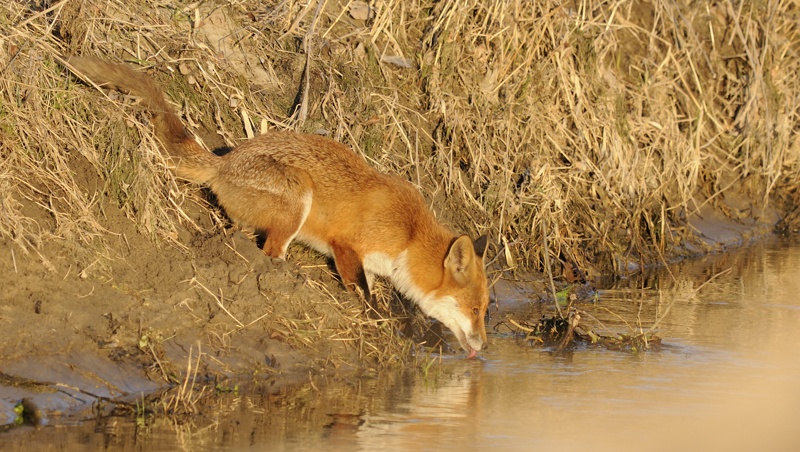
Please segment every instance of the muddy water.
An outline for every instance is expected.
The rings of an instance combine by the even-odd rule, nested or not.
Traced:
[[[579,306],[591,316],[592,329],[622,331],[640,324],[647,327],[670,310],[657,329],[664,342],[662,349],[639,354],[579,345],[562,354],[509,336],[502,325],[490,340],[491,346],[477,361],[452,355],[430,365],[427,375],[388,375],[321,378],[288,388],[241,384],[239,391],[211,398],[201,407],[202,415],[184,421],[106,417],[81,423],[18,428],[0,435],[2,450],[37,450],[53,443],[74,445],[63,450],[246,450],[561,450],[565,451],[602,450],[800,450],[800,242],[771,239],[734,252],[682,263],[643,279],[631,278],[598,293],[598,303]],[[526,299],[524,289],[501,290],[501,310],[492,318],[492,326],[510,316],[515,319],[538,318],[549,307]],[[721,272],[726,272],[701,288],[702,284]]]

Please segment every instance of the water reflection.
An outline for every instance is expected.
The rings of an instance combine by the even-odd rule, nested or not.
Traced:
[[[638,324],[647,329],[677,300],[657,329],[665,344],[660,351],[636,354],[578,345],[563,354],[500,334],[492,338],[490,348],[476,361],[455,355],[445,356],[435,378],[416,375],[382,375],[376,378],[316,378],[313,382],[285,388],[257,387],[243,389],[242,395],[227,394],[212,400],[202,415],[183,425],[164,420],[142,427],[127,418],[107,418],[74,427],[48,427],[36,432],[22,430],[0,436],[2,450],[28,450],[48,441],[79,444],[84,447],[120,450],[340,450],[565,450],[800,450],[800,434],[796,427],[800,413],[800,347],[796,336],[800,330],[800,247],[796,241],[773,239],[733,253],[708,256],[700,260],[681,263],[644,278],[631,278],[599,291],[599,303],[580,306],[611,330],[623,331]],[[495,321],[506,315],[536,319],[549,309],[544,303],[529,301],[526,290],[508,290]],[[697,290],[709,279],[725,270],[730,272]]]

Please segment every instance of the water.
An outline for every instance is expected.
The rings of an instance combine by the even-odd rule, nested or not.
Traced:
[[[677,299],[657,331],[665,343],[661,349],[640,354],[579,345],[562,354],[506,335],[502,326],[478,361],[451,354],[432,366],[429,375],[382,375],[372,378],[347,377],[331,380],[320,377],[309,383],[287,388],[254,387],[212,399],[202,415],[182,423],[163,418],[145,426],[128,417],[109,417],[77,425],[21,429],[1,436],[23,450],[37,450],[50,443],[75,444],[82,450],[278,450],[370,451],[375,450],[545,450],[549,451],[694,450],[800,450],[800,250],[800,242],[774,238],[728,254],[711,256],[678,265],[644,279],[632,279],[599,293],[599,303],[580,306],[610,329],[621,331],[640,322],[646,329]],[[503,292],[502,310],[493,317],[493,326],[508,315],[518,320],[538,317],[549,307],[527,301],[520,290]],[[723,271],[728,271],[698,290],[703,283]]]

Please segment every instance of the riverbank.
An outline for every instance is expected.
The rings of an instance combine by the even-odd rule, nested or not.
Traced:
[[[78,1],[10,2],[0,5],[0,320],[7,339],[0,344],[0,371],[5,375],[0,423],[14,420],[13,406],[24,397],[53,412],[86,413],[96,401],[177,386],[196,373],[199,378],[297,378],[318,372],[363,372],[409,362],[432,325],[384,285],[379,287],[377,312],[366,316],[364,304],[344,291],[329,261],[296,245],[283,263],[265,258],[249,235],[232,226],[207,190],[178,180],[167,170],[147,118],[133,99],[78,82],[57,61],[57,55],[90,54],[131,64],[149,72],[162,85],[186,126],[210,150],[225,150],[261,132],[284,129],[324,134],[343,142],[383,172],[401,175],[418,187],[438,217],[459,233],[489,234],[491,281],[516,272],[543,272],[546,248],[557,279],[618,275],[739,244],[769,232],[780,219],[798,220],[800,165],[797,18],[797,8],[743,1],[736,9],[722,3],[703,8],[657,2],[539,5],[517,10],[507,2],[388,2],[333,4],[249,1],[178,5],[144,0],[104,4]]]

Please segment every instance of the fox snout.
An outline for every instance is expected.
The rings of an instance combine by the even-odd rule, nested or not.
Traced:
[[[488,346],[485,339],[485,330],[474,332],[472,334],[465,336],[465,341],[461,343],[462,348],[464,348],[468,353],[468,358],[471,359],[476,357],[478,351],[481,350],[486,349]]]
[[[468,352],[470,357],[474,357],[477,352],[487,348],[485,326],[481,323],[477,328],[469,327],[465,328],[451,327],[462,349]]]
[[[467,337],[467,346],[470,347],[466,350],[472,350],[479,351],[485,349],[488,345],[485,338],[485,331],[477,331]]]

